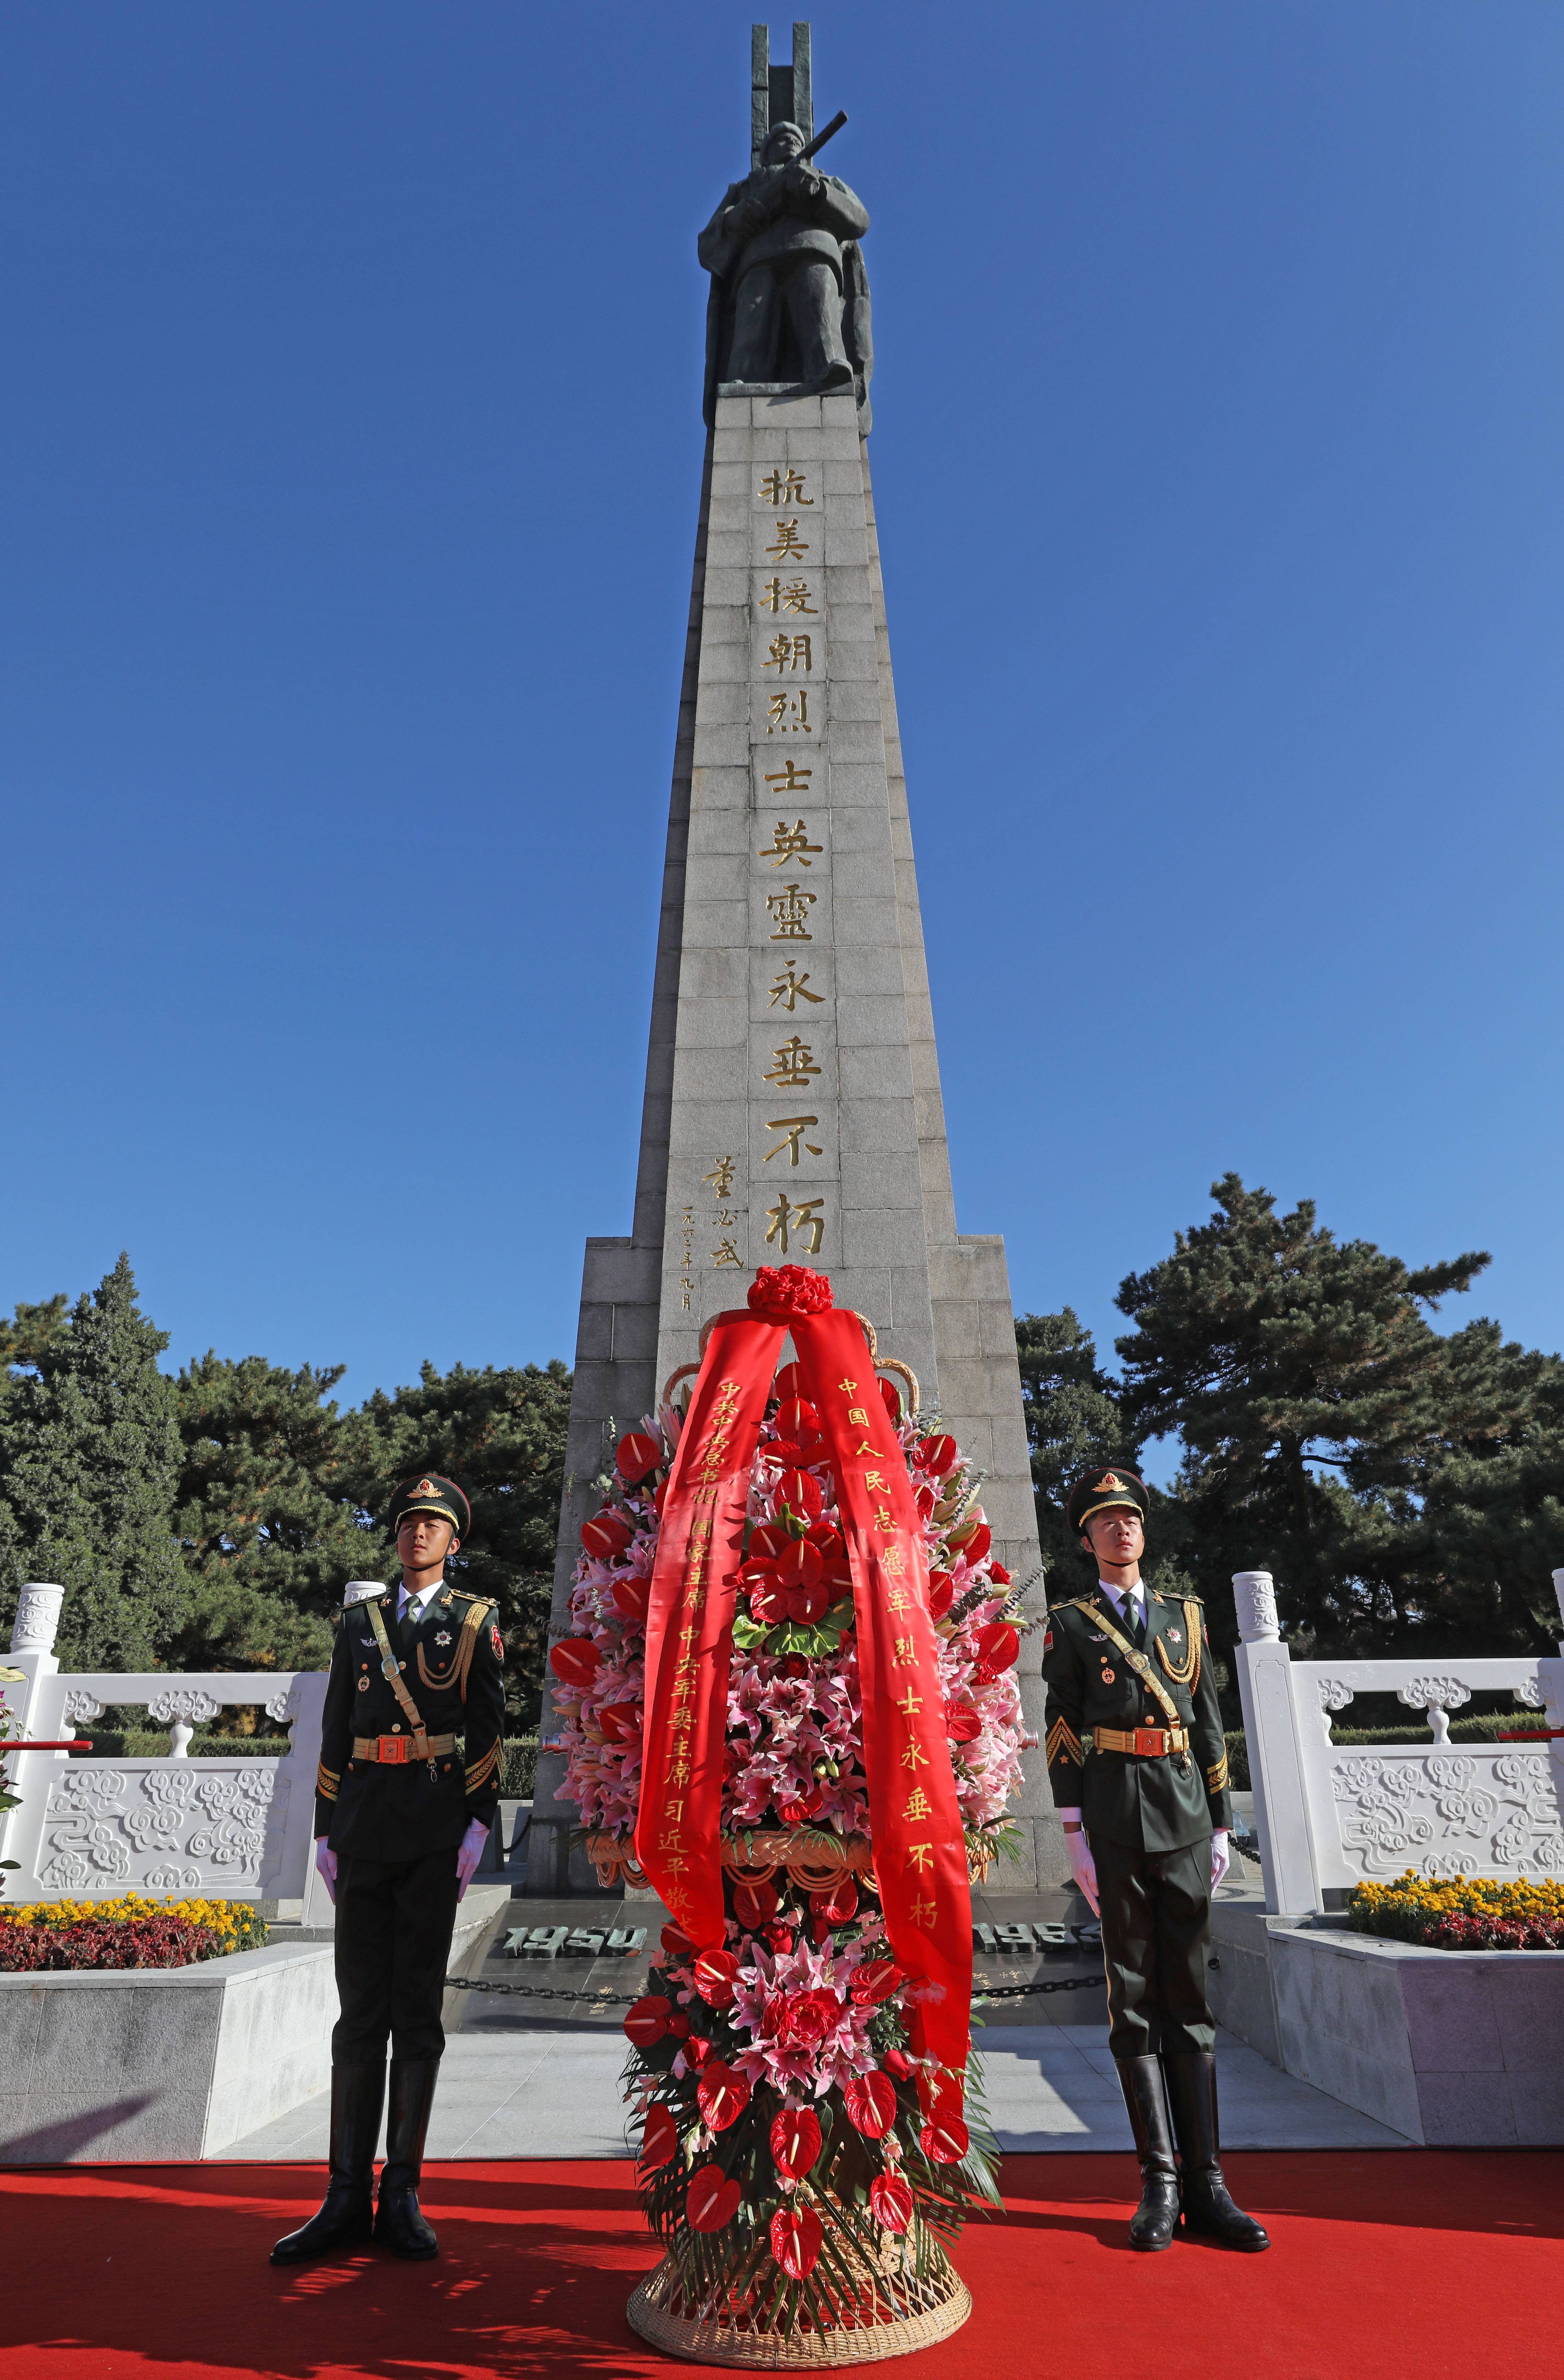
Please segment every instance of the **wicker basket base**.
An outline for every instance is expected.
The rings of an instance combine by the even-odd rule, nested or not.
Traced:
[[[927,2243],[927,2269],[921,2280],[903,2270],[901,2254],[891,2251],[878,2266],[864,2262],[862,2294],[852,2318],[819,2331],[796,2323],[791,2338],[730,2301],[686,2308],[677,2270],[667,2257],[636,2288],[625,2309],[631,2327],[649,2344],[684,2360],[747,2370],[797,2372],[854,2366],[913,2353],[951,2336],[972,2313],[971,2295],[942,2252],[931,2241]]]

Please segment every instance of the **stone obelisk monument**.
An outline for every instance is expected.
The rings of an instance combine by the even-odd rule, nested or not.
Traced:
[[[552,1634],[568,1634],[568,1583],[615,1437],[653,1408],[672,1373],[697,1361],[701,1322],[744,1298],[759,1265],[801,1262],[830,1274],[837,1304],[861,1310],[977,1466],[997,1553],[1019,1581],[1035,1577],[1038,1550],[1003,1240],[957,1231],[868,464],[869,293],[859,241],[868,216],[848,184],[801,154],[814,140],[807,24],[797,24],[791,67],[770,66],[766,27],[754,29],[750,176],[731,188],[698,243],[713,282],[708,323],[707,446],[671,800],[633,1232],[587,1243]],[[542,1754],[527,1858],[529,1894],[590,1888],[590,1866],[566,1849],[575,1807],[553,1800],[564,1763]],[[1026,1888],[1062,1865],[1036,1840],[1049,1797],[1038,1751],[1018,1811],[1027,1858],[991,1876],[988,1889]],[[1020,1662],[1028,1724],[1040,1732],[1039,1637],[1033,1633]]]

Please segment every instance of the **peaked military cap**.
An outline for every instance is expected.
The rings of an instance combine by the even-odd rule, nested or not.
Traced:
[[[424,1510],[448,1519],[459,1538],[465,1540],[470,1529],[470,1506],[465,1494],[455,1482],[433,1472],[423,1472],[399,1484],[391,1500],[387,1517],[389,1525],[394,1533],[405,1514]]]
[[[1073,1532],[1080,1534],[1092,1515],[1106,1509],[1123,1508],[1135,1510],[1145,1521],[1150,1505],[1145,1482],[1124,1464],[1097,1465],[1078,1480],[1070,1492],[1065,1508],[1067,1524]]]

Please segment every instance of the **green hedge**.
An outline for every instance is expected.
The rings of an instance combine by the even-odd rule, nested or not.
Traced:
[[[156,1758],[169,1755],[170,1739],[168,1729],[110,1729],[79,1721],[77,1732],[91,1741],[91,1754],[76,1755],[79,1758]],[[288,1737],[273,1735],[247,1737],[220,1734],[207,1729],[196,1729],[188,1748],[188,1757],[280,1758],[289,1750]]]
[[[514,1738],[505,1744],[503,1759],[501,1791],[501,1798],[528,1801],[533,1797],[539,1752],[539,1738],[534,1735]]]
[[[1452,1742],[1493,1742],[1502,1730],[1508,1732],[1541,1723],[1541,1716],[1521,1711],[1492,1713],[1451,1719],[1449,1735]],[[1428,1744],[1432,1733],[1426,1724],[1412,1723],[1379,1729],[1354,1729],[1333,1726],[1331,1741],[1337,1746],[1360,1746],[1398,1743]],[[1242,1791],[1252,1790],[1246,1739],[1242,1729],[1226,1733],[1231,1789]]]

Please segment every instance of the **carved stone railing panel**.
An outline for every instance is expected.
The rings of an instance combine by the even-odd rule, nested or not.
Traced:
[[[279,1827],[285,1814],[290,1784],[278,1776],[284,1763],[274,1759],[248,1764],[217,1762],[74,1764],[47,1789],[37,1862],[38,1880],[44,1892],[87,1897],[131,1892],[187,1891],[212,1897],[260,1892],[268,1831]]]
[[[1247,1572],[1234,1578],[1243,1641],[1237,1661],[1268,1908],[1281,1912],[1317,1910],[1361,1880],[1385,1880],[1409,1868],[1432,1876],[1541,1876],[1564,1874],[1564,1658],[1452,1658],[1442,1656],[1437,1671],[1408,1660],[1293,1662],[1287,1645],[1259,1624],[1275,1609],[1269,1576]],[[1369,1693],[1393,1693],[1406,1708],[1427,1711],[1431,1740],[1427,1745],[1346,1746],[1331,1742],[1331,1715]],[[1546,1712],[1550,1742],[1451,1743],[1448,1716],[1482,1692],[1511,1694],[1521,1727],[1526,1714]]]

